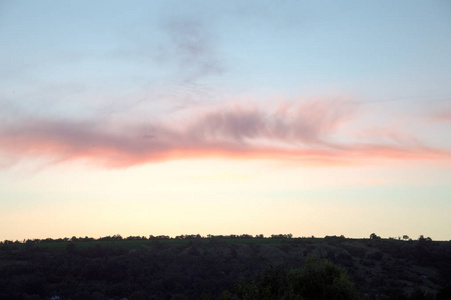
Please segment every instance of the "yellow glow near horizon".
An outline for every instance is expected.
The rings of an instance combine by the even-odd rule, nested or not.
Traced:
[[[436,199],[434,203],[424,203],[422,194],[418,193],[416,198],[406,199],[404,189],[399,190],[392,184],[402,181],[404,172],[393,170],[391,176],[383,176],[387,173],[378,168],[292,168],[278,167],[271,162],[210,160],[188,160],[146,165],[122,170],[106,170],[75,166],[62,170],[58,167],[38,172],[30,177],[22,178],[18,177],[8,185],[11,191],[21,187],[21,195],[15,195],[16,200],[3,207],[4,216],[0,222],[2,239],[11,239],[82,236],[129,235],[172,235],[197,233],[204,234],[260,234],[291,233],[297,236],[343,235],[354,237],[365,237],[369,235],[368,228],[382,236],[415,235],[424,234],[440,239],[447,238],[451,224],[444,212],[450,209],[444,193],[431,195]],[[4,190],[2,194],[8,196],[8,191]],[[422,184],[427,188],[427,181]]]

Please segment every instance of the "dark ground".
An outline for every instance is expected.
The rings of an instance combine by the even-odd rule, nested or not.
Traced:
[[[258,276],[276,267],[290,272],[303,267],[308,256],[324,259],[345,270],[362,299],[448,299],[445,288],[451,284],[451,242],[437,241],[423,238],[413,241],[406,241],[394,239],[347,239],[343,237],[309,238],[292,238],[285,236],[270,238],[254,238],[246,236],[200,238],[193,235],[170,239],[166,237],[155,237],[151,239],[131,238],[127,241],[119,236],[107,237],[102,240],[85,239],[28,241],[24,243],[0,243],[0,299],[50,299],[53,295],[63,299],[180,299],[239,298],[236,293],[237,283],[244,282],[250,284],[257,281]]]

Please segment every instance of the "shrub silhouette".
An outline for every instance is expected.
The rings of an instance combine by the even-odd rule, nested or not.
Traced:
[[[382,238],[374,233],[373,232],[370,236],[370,239],[375,240],[379,240]]]
[[[236,285],[235,292],[238,299],[316,299],[333,300],[358,299],[358,295],[353,284],[350,280],[345,271],[326,260],[319,260],[315,258],[309,258],[303,268],[290,271],[282,267],[272,267],[253,281],[249,283],[241,282]]]

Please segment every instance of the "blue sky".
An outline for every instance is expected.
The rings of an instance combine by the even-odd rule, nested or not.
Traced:
[[[451,4],[447,1],[245,1],[127,1],[1,1],[0,6],[0,206],[4,217],[0,224],[0,239],[121,234],[126,235],[169,234],[292,233],[297,236],[336,234],[359,237],[375,232],[383,236],[424,235],[437,239],[451,239],[451,224],[446,215],[450,211],[451,153]],[[81,220],[76,219],[87,208],[91,208]]]

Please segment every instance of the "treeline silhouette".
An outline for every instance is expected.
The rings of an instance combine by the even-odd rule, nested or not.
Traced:
[[[0,241],[0,244],[18,244],[22,243],[26,244],[41,243],[64,242],[82,242],[105,241],[139,240],[173,240],[171,239],[180,240],[205,239],[263,239],[267,238],[276,239],[290,239],[294,236],[291,234],[273,234],[267,237],[262,234],[253,235],[247,234],[243,234],[239,235],[235,234],[225,235],[213,235],[209,234],[206,236],[202,236],[199,234],[192,234],[180,235],[173,237],[166,235],[156,235],[158,236],[150,235],[149,237],[143,236],[130,236],[123,238],[119,233],[112,236],[108,236],[96,238],[90,237],[78,237],[74,236],[70,238],[67,237],[54,239],[50,238],[40,239],[27,239],[22,241],[16,240],[8,240]],[[341,236],[326,236],[325,239],[341,240],[346,239],[342,234]],[[425,237],[421,234],[417,241],[425,241],[429,242],[433,240],[429,237]],[[368,237],[373,240],[383,239],[374,233],[373,233]],[[408,235],[403,235],[402,240],[407,241],[413,241]],[[401,240],[401,237],[395,238],[390,236],[389,240]],[[304,239],[309,237],[300,237]],[[313,235],[311,238],[315,238]]]
[[[66,242],[81,242],[104,241],[138,240],[169,240],[173,239],[177,240],[181,240],[185,239],[189,240],[194,239],[252,239],[275,238],[280,239],[291,238],[294,236],[291,234],[273,234],[267,238],[263,234],[259,234],[254,236],[249,234],[244,234],[238,235],[234,234],[226,235],[213,235],[209,234],[206,236],[202,236],[199,234],[194,234],[180,235],[173,237],[166,235],[160,235],[156,236],[150,235],[149,237],[143,236],[130,236],[123,238],[120,234],[116,234],[112,236],[107,236],[98,238],[88,237],[78,237],[74,236],[71,238],[66,237],[54,239],[50,238],[40,239],[27,239],[22,241],[16,240],[15,241],[9,240],[0,241],[0,244],[16,244],[23,243],[27,244],[38,243]]]
[[[421,236],[415,241],[408,237],[384,239],[374,234],[365,239],[350,239],[343,236],[328,236],[324,238],[296,238],[289,234],[278,234],[267,237],[246,235],[204,236],[193,234],[170,237],[165,235],[144,237],[140,236],[123,237],[117,234],[100,238],[78,237],[55,239],[37,239],[20,242],[4,241],[0,243],[0,299],[139,299],[439,299],[451,299],[451,242],[437,241]]]

